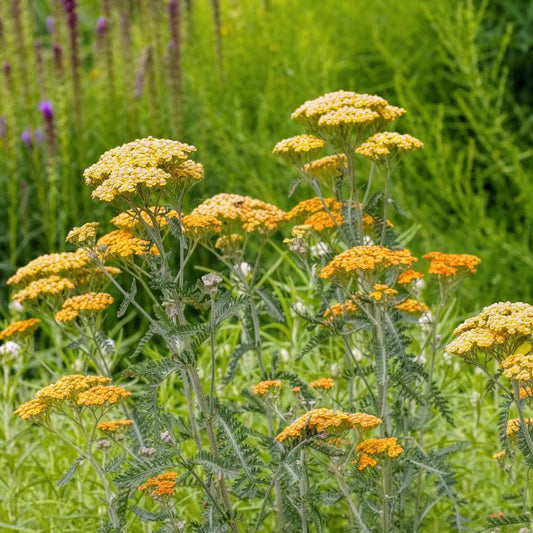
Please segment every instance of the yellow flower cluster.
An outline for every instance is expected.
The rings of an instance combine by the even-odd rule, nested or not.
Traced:
[[[322,201],[319,197],[315,197],[300,202],[289,211],[286,216],[288,220],[297,220],[301,221],[316,213],[325,211],[324,203],[330,211],[341,211],[341,202],[333,198],[323,198]]]
[[[13,413],[17,415],[23,419],[27,419],[41,416],[47,414],[49,409],[50,405],[38,399],[34,399],[24,403],[16,409]]]
[[[343,127],[349,128],[358,127],[366,127],[376,122],[380,117],[379,113],[370,109],[362,108],[355,108],[346,106],[329,112],[321,116],[318,122],[318,125],[326,129],[335,129]]]
[[[141,256],[149,254],[156,255],[160,255],[157,249],[153,244],[151,247],[149,241],[136,237],[130,231],[119,229],[111,232],[101,237],[97,242],[97,249],[103,250],[103,257],[113,256],[117,256],[121,258],[126,258],[135,255]]]
[[[349,91],[340,90],[335,92],[329,93],[312,100],[307,101],[292,113],[291,118],[299,121],[307,125],[315,125],[319,123],[320,118],[328,114],[343,108],[368,110],[376,112],[380,117],[385,118],[393,115],[393,110],[386,107],[391,107],[385,99],[375,95],[360,94]]]
[[[54,294],[58,294],[68,289],[72,289],[75,287],[73,283],[70,279],[61,277],[56,275],[43,278],[41,278],[31,282],[25,287],[13,295],[13,300],[20,302],[36,299],[45,295]]]
[[[477,256],[469,254],[450,254],[439,252],[431,252],[424,255],[423,258],[430,260],[429,274],[447,277],[452,277],[461,274],[476,273],[476,267],[481,261]]]
[[[62,305],[62,310],[55,315],[55,320],[60,321],[69,321],[73,320],[78,316],[80,311],[96,311],[103,310],[114,302],[114,298],[107,293],[99,292],[91,292],[72,297],[66,300]]]
[[[183,233],[190,237],[202,238],[212,233],[220,233],[222,230],[222,222],[213,216],[203,215],[196,213],[190,213],[192,214],[182,216]]]
[[[39,416],[48,414],[53,407],[64,401],[74,404],[91,406],[96,405],[112,404],[131,395],[124,389],[110,384],[111,378],[99,376],[67,375],[61,378],[56,382],[41,389],[35,394],[35,398],[21,405],[14,413],[24,419],[33,418],[38,421]]]
[[[533,398],[533,390],[530,386],[526,386],[524,387],[520,387],[519,390],[519,398],[522,399],[529,398]]]
[[[122,230],[131,231],[137,230],[142,226],[138,216],[134,210],[128,210],[114,217],[111,221],[116,227]],[[158,225],[162,228],[168,226],[168,219],[176,219],[179,215],[177,211],[173,209],[166,209],[153,206],[148,209]],[[153,223],[152,219],[147,211],[140,211],[140,216],[145,224],[153,228]]]
[[[503,369],[503,374],[508,378],[524,384],[531,382],[533,379],[533,353],[528,353],[524,354],[520,353],[515,353],[504,360],[501,364]]]
[[[36,318],[32,318],[22,321],[14,322],[8,325],[4,330],[0,331],[0,340],[6,340],[16,338],[22,338],[31,335],[37,328],[41,320]]]
[[[358,246],[345,251],[335,256],[326,267],[321,270],[319,277],[323,279],[343,279],[358,275],[358,271],[376,270],[380,268],[395,267],[406,267],[410,266],[417,260],[408,249],[397,250],[393,250],[377,245],[369,246]]]
[[[334,155],[326,156],[320,159],[311,162],[304,165],[303,170],[306,174],[314,178],[325,181],[337,176],[342,175],[347,171],[347,158],[345,154],[336,154]]]
[[[277,380],[268,380],[260,382],[253,387],[253,395],[263,396],[269,394],[273,390],[277,388],[281,387],[281,381]]]
[[[102,386],[95,386],[82,392],[78,395],[77,404],[87,406],[101,406],[107,403],[111,404],[115,404],[120,401],[129,397],[132,394],[123,388],[114,385]]]
[[[166,472],[168,473],[163,473],[155,477],[148,479],[145,483],[138,487],[138,490],[148,493],[150,496],[155,497],[172,496],[175,492],[175,488],[177,480],[177,473],[173,472]]]
[[[403,272],[398,276],[397,283],[402,285],[404,284],[408,284],[417,279],[419,279],[423,278],[423,274],[419,272],[410,269]]]
[[[277,229],[286,219],[286,214],[275,206],[250,197],[223,193],[215,196],[205,201],[193,210],[191,215],[201,215],[215,218],[221,222],[225,230],[227,228],[229,233],[234,233],[231,229],[235,224],[246,232],[263,232]]]
[[[57,274],[75,271],[84,267],[91,263],[87,251],[81,250],[74,252],[68,252],[43,255],[29,262],[26,266],[19,268],[13,276],[7,280],[7,284],[19,285],[35,279]]]
[[[275,440],[281,442],[290,439],[294,439],[310,437],[318,434],[325,433],[329,435],[341,432],[350,429],[357,429],[360,431],[373,428],[382,423],[382,420],[375,416],[363,413],[348,413],[332,410],[325,408],[320,408],[309,411],[297,419],[278,434]]]
[[[95,243],[99,224],[98,222],[89,222],[79,227],[74,227],[68,234],[65,240],[70,243],[82,247],[93,247]]]
[[[103,432],[107,432],[111,433],[115,432],[119,429],[129,426],[133,423],[133,420],[115,420],[111,421],[106,421],[100,422],[96,427]]]
[[[501,361],[515,352],[519,345],[529,338],[533,329],[533,306],[520,302],[499,302],[485,307],[479,315],[468,319],[454,330],[455,339],[445,348],[447,352],[467,357],[475,355],[476,350],[490,351],[495,358]]]
[[[85,180],[88,185],[95,187],[92,196],[103,201],[112,202],[118,199],[130,199],[139,193],[145,202],[151,191],[160,191],[168,187],[176,189],[189,186],[203,177],[203,167],[198,163],[185,161],[191,153],[195,151],[195,147],[176,141],[149,137],[144,139],[139,139],[105,152],[95,164],[85,170],[84,175]]]
[[[520,419],[516,418],[515,419],[511,419],[507,421],[507,425],[506,434],[509,437],[515,435],[521,428],[520,423]],[[529,430],[533,425],[533,417],[531,418],[525,418],[526,426]]]
[[[395,308],[401,311],[416,315],[418,314],[422,314],[430,310],[427,305],[412,298],[409,298],[400,304],[395,306]]]
[[[110,383],[111,379],[107,377],[99,376],[67,375],[62,377],[56,382],[41,389],[35,394],[35,398],[44,402],[51,403],[54,401],[61,401],[67,399],[76,400],[77,395],[81,392],[96,386],[101,386]]]
[[[375,161],[383,160],[393,154],[410,151],[423,147],[423,143],[411,135],[404,135],[393,132],[381,132],[375,134],[359,147],[356,149],[356,153],[367,157]]]
[[[387,285],[383,284],[374,284],[373,287],[374,291],[370,292],[369,297],[377,301],[381,301],[385,296],[391,296],[398,293],[397,289],[392,288]]]
[[[276,144],[273,150],[273,153],[289,161],[297,164],[313,158],[324,145],[324,141],[314,136],[314,135],[303,134],[280,141]]]
[[[492,456],[493,458],[499,460],[505,458],[506,454],[506,452],[507,451],[503,450],[497,453]]]
[[[215,244],[215,248],[220,249],[222,252],[227,253],[235,251],[239,246],[243,240],[243,236],[239,234],[228,234],[230,235],[225,235],[218,238]]]
[[[311,388],[324,389],[331,389],[334,385],[334,380],[331,378],[327,378],[323,377],[313,381],[309,384],[310,389]]]
[[[373,467],[377,464],[377,460],[372,456],[386,453],[388,457],[393,458],[398,457],[404,450],[398,443],[396,438],[393,437],[389,438],[370,438],[360,443],[355,447],[358,453],[359,465],[359,470],[362,470],[369,466]]]

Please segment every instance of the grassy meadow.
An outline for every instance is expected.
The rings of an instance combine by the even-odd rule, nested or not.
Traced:
[[[421,140],[425,147],[406,157],[391,183],[391,195],[402,208],[389,214],[400,244],[419,256],[434,250],[480,257],[478,272],[455,288],[433,334],[439,351],[430,373],[449,404],[454,426],[436,414],[426,422],[425,446],[432,450],[457,446],[449,458],[457,492],[449,499],[434,488],[436,505],[428,509],[420,532],[456,531],[443,517],[457,504],[465,518],[463,531],[499,530],[489,514],[520,515],[530,494],[519,498],[512,481],[491,456],[500,450],[501,399],[482,373],[456,356],[442,356],[457,324],[495,301],[533,302],[532,205],[533,106],[527,73],[533,42],[527,30],[533,11],[528,2],[458,0],[294,1],[135,1],[0,0],[0,324],[31,317],[8,307],[13,291],[4,283],[20,267],[41,254],[74,250],[64,239],[72,228],[97,219],[106,232],[117,209],[91,199],[91,189],[84,184],[83,172],[107,150],[142,137],[177,139],[197,147],[194,159],[203,163],[206,177],[185,197],[184,212],[190,212],[208,197],[220,193],[251,195],[286,211],[315,194],[309,183],[302,183],[290,198],[288,192],[299,172],[271,152],[278,141],[303,132],[290,115],[301,103],[337,89],[379,95],[408,112],[394,127]],[[3,360],[0,436],[0,531],[97,531],[107,512],[100,485],[88,465],[81,465],[69,483],[56,484],[78,455],[50,433],[16,417],[12,412],[42,387],[64,375],[96,371],[68,344],[73,340],[52,320],[43,320],[32,348],[15,361]],[[278,376],[297,371],[306,381],[324,375],[345,379],[340,338],[328,338],[297,360],[315,334],[304,316],[323,308],[309,279],[283,241],[291,232],[285,228],[273,237],[256,284],[270,288],[283,320],[268,318],[261,332],[262,349]],[[240,414],[242,423],[258,432],[266,424],[256,420],[262,410],[242,392],[260,380],[253,355],[243,357],[233,382],[220,385],[235,346],[243,342],[242,323],[233,320],[216,330],[218,395],[236,406],[256,405]],[[169,349],[156,335],[137,353],[135,348],[148,328],[132,306],[117,319],[112,310],[100,326],[115,343],[111,359],[114,379],[120,381],[133,364],[164,359]],[[178,379],[162,381],[158,389],[161,406],[181,420],[189,415]],[[201,275],[224,266],[204,249],[199,249],[196,261],[183,270],[192,287]],[[205,511],[198,489],[186,491],[188,480],[178,498],[189,523]],[[425,354],[427,327],[418,328],[408,323],[412,354]],[[210,378],[210,346],[200,345],[196,360],[202,378]],[[136,513],[128,513],[124,531],[157,531],[156,525],[143,523]],[[517,457],[516,486],[528,485],[530,463]],[[242,516],[260,513],[260,503],[243,499],[234,505]],[[335,408],[346,408],[348,393],[339,387],[326,397]],[[349,526],[340,512],[323,531],[342,531]],[[432,309],[439,292],[430,285],[422,294]],[[139,300],[149,309],[161,310],[139,289]],[[136,375],[129,390],[142,394],[143,378]],[[356,168],[356,179],[365,180],[370,162]],[[271,515],[258,531],[275,531]],[[501,532],[519,531],[520,525],[501,526]],[[56,429],[68,433],[69,423],[62,421]],[[224,283],[231,287],[235,279],[223,273]],[[291,402],[291,392],[281,392],[284,403]]]

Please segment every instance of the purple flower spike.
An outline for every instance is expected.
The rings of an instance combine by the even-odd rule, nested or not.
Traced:
[[[42,101],[39,106],[39,110],[43,115],[45,121],[50,121],[52,120],[54,115],[52,103],[49,101]]]
[[[31,149],[32,147],[32,132],[30,126],[23,131],[21,135],[21,139],[24,144],[26,148]]]
[[[9,75],[11,72],[11,66],[9,62],[7,60],[3,65],[3,71],[5,75]]]
[[[51,34],[55,33],[54,32],[54,18],[51,16],[50,16],[46,18],[46,25],[47,31]]]
[[[6,118],[5,116],[1,116],[0,119],[0,137],[5,137],[6,135],[7,129],[6,122]]]
[[[107,28],[107,21],[105,17],[100,17],[97,19],[96,30],[98,35],[100,36],[104,34],[106,32]]]

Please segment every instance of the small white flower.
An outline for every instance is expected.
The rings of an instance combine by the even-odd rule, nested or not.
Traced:
[[[73,365],[73,369],[77,372],[79,373],[83,371],[85,366],[84,363],[84,362],[81,358],[77,358],[74,362]]]
[[[166,443],[169,443],[172,439],[171,433],[167,430],[168,431],[163,431],[160,435],[161,442],[162,441]]]
[[[342,374],[342,370],[339,364],[337,363],[333,363],[330,367],[330,372],[331,376],[337,378],[341,376]]]
[[[329,252],[329,248],[327,244],[327,243],[322,242],[318,242],[317,244],[312,246],[311,249],[311,254],[314,256],[318,255],[321,256],[325,255]]]
[[[283,362],[288,362],[290,359],[290,354],[288,350],[284,348],[281,348],[279,351],[280,357]]]
[[[359,348],[355,347],[353,347],[351,351],[354,358],[357,362],[361,362],[364,358],[364,354],[363,353]]]
[[[246,262],[242,262],[239,266],[239,268],[244,276],[247,277],[251,273],[252,269],[250,264]]]
[[[426,287],[426,283],[424,279],[422,278],[418,278],[420,279],[417,279],[413,282],[412,287],[413,291],[418,294],[420,292]]]
[[[21,351],[21,346],[16,343],[12,341],[7,341],[6,343],[0,346],[0,355],[4,355],[8,360],[12,360],[16,359],[19,355]]]
[[[419,364],[424,365],[427,361],[424,353],[422,353],[418,355],[418,356],[414,358],[414,362],[418,363]]]
[[[223,281],[221,277],[217,274],[215,272],[211,272],[202,276],[201,280],[206,289],[210,292],[216,292],[219,284]]]
[[[367,246],[374,245],[375,243],[371,237],[367,235],[366,234],[363,238],[363,244]]]
[[[8,306],[9,311],[16,314],[21,313],[24,309],[22,303],[16,300],[13,300]]]
[[[294,304],[294,309],[299,313],[304,314],[306,311],[306,306],[300,301],[299,301]]]
[[[444,352],[443,357],[444,360],[446,364],[451,364],[452,362],[452,355],[447,352]]]

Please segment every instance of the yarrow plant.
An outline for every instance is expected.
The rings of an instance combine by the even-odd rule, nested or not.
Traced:
[[[305,183],[312,194],[287,212],[262,200],[233,193],[216,194],[187,211],[189,191],[205,175],[201,164],[191,159],[196,147],[178,141],[146,137],[109,150],[83,173],[94,200],[105,202],[119,211],[109,222],[116,228],[102,235],[105,221],[89,222],[73,229],[66,238],[78,251],[41,256],[18,270],[9,280],[14,300],[35,317],[6,326],[0,339],[21,342],[42,322],[62,331],[85,371],[99,376],[65,376],[16,409],[18,416],[60,434],[80,454],[61,482],[68,482],[81,461],[89,462],[100,479],[109,511],[101,530],[125,532],[133,520],[159,523],[163,531],[423,531],[432,510],[443,505],[452,529],[466,530],[449,457],[454,449],[440,449],[427,441],[428,423],[440,415],[443,424],[453,424],[452,412],[433,375],[440,350],[438,326],[458,284],[476,271],[480,259],[472,255],[430,251],[420,259],[402,244],[396,228],[392,187],[403,157],[424,145],[415,137],[386,130],[407,111],[378,96],[339,91],[305,102],[292,115],[307,131],[275,145],[273,152],[287,162],[298,176],[289,191]],[[446,350],[485,368],[491,352],[513,384],[514,395],[502,385],[518,408],[518,420],[508,431],[530,447],[529,426],[521,408],[533,375],[530,348],[524,350],[533,317],[525,304],[507,304],[466,321]],[[105,321],[117,301],[119,318],[131,312],[144,327],[144,334],[126,365]],[[292,264],[311,292],[311,306],[291,301],[272,274],[282,261]],[[216,261],[198,277],[193,269],[207,253]],[[335,363],[310,372],[310,357]],[[279,338],[287,330],[292,342],[288,350]],[[106,419],[111,407],[121,410],[120,418]],[[279,232],[285,232],[285,249],[279,249]],[[59,431],[59,417],[72,434]],[[177,505],[178,493],[189,503]]]

